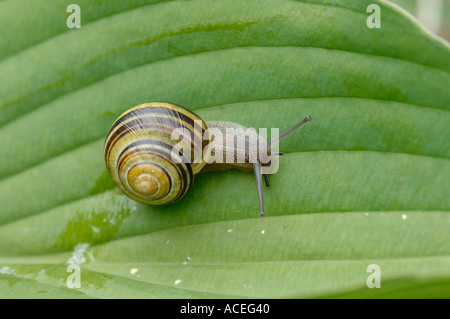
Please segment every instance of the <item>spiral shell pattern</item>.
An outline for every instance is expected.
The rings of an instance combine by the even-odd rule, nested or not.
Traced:
[[[117,187],[130,198],[146,204],[157,205],[168,204],[179,200],[186,194],[193,182],[195,174],[199,172],[206,163],[204,159],[198,162],[194,162],[194,152],[202,152],[210,145],[202,138],[204,133],[208,128],[208,124],[194,113],[180,106],[163,102],[154,102],[139,105],[123,113],[113,124],[105,140],[104,155],[107,169]],[[183,130],[185,135],[182,141],[187,145],[191,151],[189,159],[183,152],[173,152],[175,146],[180,140],[172,140],[172,132],[176,129]],[[201,122],[193,122],[197,120]]]

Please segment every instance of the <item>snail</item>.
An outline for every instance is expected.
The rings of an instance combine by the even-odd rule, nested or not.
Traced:
[[[194,176],[201,171],[215,171],[231,169],[238,169],[244,171],[253,171],[255,175],[261,216],[265,215],[263,203],[262,186],[262,176],[264,176],[266,186],[270,186],[267,175],[263,170],[276,161],[283,152],[271,152],[272,146],[307,121],[312,120],[310,115],[268,142],[254,131],[246,131],[247,127],[231,122],[207,122],[191,111],[181,106],[165,102],[153,102],[139,105],[126,111],[113,123],[105,140],[104,149],[104,158],[108,172],[119,190],[135,201],[152,205],[161,205],[173,203],[183,198],[193,184]],[[247,134],[242,145],[229,142],[240,138],[243,131]],[[225,163],[219,159],[228,159]]]

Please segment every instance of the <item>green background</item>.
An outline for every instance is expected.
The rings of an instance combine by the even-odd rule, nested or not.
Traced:
[[[450,39],[450,0],[440,0],[440,7],[439,13],[440,17],[437,19],[440,19],[440,25],[439,30],[436,31],[438,34],[448,40]],[[415,16],[419,16],[419,0],[392,0],[391,2],[397,4],[406,10],[410,13]],[[435,0],[433,5],[438,5]],[[421,0],[426,3],[426,1]]]

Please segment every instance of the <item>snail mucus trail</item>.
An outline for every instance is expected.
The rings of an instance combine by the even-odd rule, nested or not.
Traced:
[[[272,146],[312,118],[308,116],[268,142],[255,132],[237,123],[222,121],[218,122],[212,121],[206,122],[193,112],[175,104],[164,102],[153,102],[139,105],[126,111],[113,123],[105,140],[104,157],[109,174],[119,190],[132,199],[142,203],[153,205],[164,205],[178,201],[186,194],[193,182],[195,175],[202,171],[218,171],[230,169],[238,169],[242,171],[253,171],[255,175],[261,216],[265,216],[263,201],[262,176],[264,176],[266,186],[269,186],[267,174],[263,173],[265,167],[278,160],[278,156],[283,152],[271,152]],[[245,141],[244,146],[232,142],[231,147],[227,142],[239,138],[244,130],[253,142]],[[222,138],[203,138],[211,132],[221,132]],[[228,160],[224,162],[210,162],[211,156]],[[173,136],[173,132],[183,132],[182,140]],[[199,153],[203,155],[200,160],[190,161]],[[266,154],[264,162],[259,154]],[[188,155],[182,152],[187,149],[191,151]]]

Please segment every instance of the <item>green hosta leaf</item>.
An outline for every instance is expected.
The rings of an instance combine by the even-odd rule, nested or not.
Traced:
[[[387,2],[351,0],[267,1],[244,0],[208,1],[81,1],[82,27],[76,30],[66,28],[66,7],[72,1],[7,1],[0,1],[0,74],[0,266],[0,297],[123,298],[171,298],[390,297],[450,297],[450,255],[449,232],[450,146],[450,52],[448,43],[425,32],[419,25]],[[116,193],[103,162],[103,142],[110,125],[125,109],[146,102],[163,100],[186,106],[207,120],[231,120],[250,127],[286,128],[309,113],[314,120],[283,140],[279,148],[287,154],[280,159],[279,173],[270,176],[271,187],[264,189],[267,218],[260,218],[254,176],[236,171],[200,174],[186,197],[176,204],[162,207],[145,206]],[[382,29],[369,29],[366,25],[368,4],[379,3],[382,14]],[[367,289],[368,265],[379,264],[381,271],[381,289]],[[81,265],[81,288],[69,289],[67,265],[73,263]],[[28,19],[38,10],[39,20]]]

